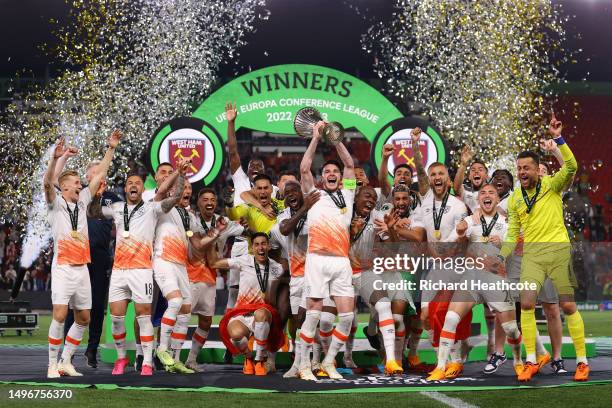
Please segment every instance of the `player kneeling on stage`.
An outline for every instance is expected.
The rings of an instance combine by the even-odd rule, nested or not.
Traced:
[[[269,352],[273,352],[279,349],[284,343],[284,337],[279,316],[273,304],[278,281],[284,272],[282,266],[268,257],[269,247],[269,238],[267,234],[259,232],[252,235],[252,254],[247,254],[236,258],[218,259],[216,251],[209,251],[208,255],[209,263],[213,269],[234,269],[240,272],[240,283],[238,297],[235,308],[227,310],[219,325],[220,335],[226,347],[235,355],[240,354],[245,356],[243,373],[249,375],[253,374],[262,376],[268,374],[264,364]],[[248,347],[250,335],[254,336],[254,359]]]

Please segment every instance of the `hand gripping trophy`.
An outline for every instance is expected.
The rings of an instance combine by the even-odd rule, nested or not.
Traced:
[[[294,129],[297,135],[306,138],[312,137],[314,126],[319,122],[324,120],[320,112],[316,109],[312,107],[304,107],[296,113],[294,121]],[[335,145],[341,142],[344,136],[344,128],[339,122],[326,122],[325,126],[320,129],[321,135],[325,142],[331,145]]]

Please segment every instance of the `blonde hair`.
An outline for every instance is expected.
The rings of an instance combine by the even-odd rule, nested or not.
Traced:
[[[60,186],[61,188],[62,183],[68,178],[73,176],[79,178],[80,178],[79,173],[73,170],[65,170],[59,175],[58,179],[58,183]]]

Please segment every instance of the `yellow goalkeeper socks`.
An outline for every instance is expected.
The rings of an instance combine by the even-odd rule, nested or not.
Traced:
[[[523,341],[525,348],[527,356],[527,361],[535,364],[537,362],[536,355],[536,343],[537,331],[535,315],[535,310],[533,309],[528,310],[522,309],[521,312],[521,325]]]
[[[583,362],[585,363],[587,362],[586,355],[585,336],[585,332],[583,320],[579,312],[577,311],[570,315],[566,315],[569,333],[573,341],[576,353],[577,359],[577,363]]]

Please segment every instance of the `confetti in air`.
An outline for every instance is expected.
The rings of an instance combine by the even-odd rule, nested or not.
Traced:
[[[387,90],[413,107],[420,107],[426,115],[430,116],[454,147],[469,143],[479,151],[479,157],[490,164],[498,157],[514,153],[533,145],[534,138],[543,133],[554,98],[550,85],[563,81],[560,67],[568,63],[576,63],[573,51],[565,49],[566,33],[563,26],[570,17],[563,16],[560,7],[552,5],[550,0],[498,1],[416,0],[397,0],[392,22],[388,24],[374,24],[362,39],[363,49],[374,55],[374,69],[385,82]]]
[[[105,148],[107,135],[115,128],[123,129],[124,137],[115,157],[110,177],[125,174],[129,160],[139,160],[151,135],[160,123],[173,117],[190,113],[194,105],[210,91],[216,80],[216,73],[220,65],[235,60],[239,48],[245,44],[244,36],[253,30],[254,21],[269,17],[262,0],[72,0],[71,25],[58,29],[59,46],[53,50],[59,62],[71,67],[43,89],[34,89],[21,97],[20,103],[9,106],[0,121],[0,170],[3,176],[0,181],[0,222],[11,222],[22,228],[29,221],[28,231],[47,231],[41,227],[46,221],[40,212],[31,209],[39,207],[41,195],[40,159],[60,135],[65,136],[67,142],[79,148],[80,154],[69,162],[67,167],[83,171],[90,160],[101,157]]]

